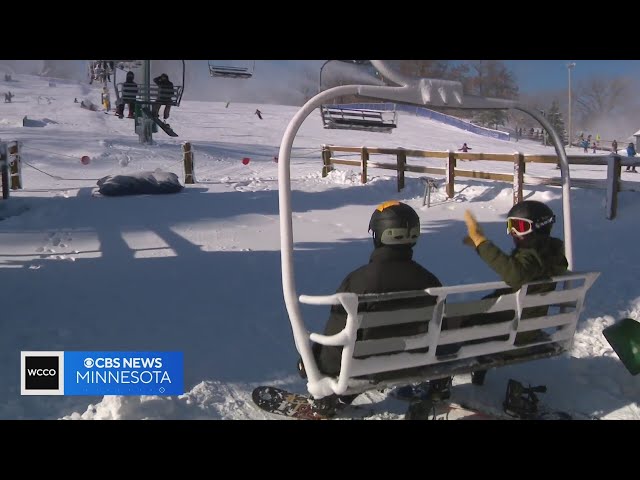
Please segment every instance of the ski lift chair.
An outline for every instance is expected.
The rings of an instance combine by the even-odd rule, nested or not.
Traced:
[[[365,109],[323,105],[321,107],[321,115],[324,128],[331,129],[341,129],[360,130],[389,133],[397,127],[397,113],[395,109],[391,111]]]
[[[143,60],[114,60],[114,64],[116,68],[121,70],[126,71],[134,69],[141,68],[143,64]]]
[[[128,87],[121,83],[116,84],[114,75],[114,83],[116,86],[116,96],[118,103],[122,97],[124,92],[128,96],[136,95],[136,104],[147,106],[157,104],[161,105],[180,106],[181,101],[184,89],[185,73],[185,61],[182,59],[182,84],[174,84],[172,92],[160,92],[160,87],[153,83],[148,86],[138,81],[137,86],[128,91]]]
[[[371,109],[361,108],[356,105],[320,105],[320,112],[323,123],[323,127],[327,129],[339,129],[360,130],[389,133],[397,126],[397,113],[394,106],[393,111],[385,110]],[[366,60],[335,60],[337,61],[354,65],[370,65],[370,61]],[[333,60],[327,60],[320,69],[318,90],[322,92],[322,74],[325,66]]]
[[[560,159],[562,182],[565,250],[570,272],[573,268],[570,198],[570,182],[567,156],[560,138],[547,120],[538,113],[513,101],[462,95],[461,83],[434,79],[412,79],[404,77],[379,60],[371,60],[372,64],[389,80],[398,86],[350,85],[336,87],[320,93],[311,99],[294,115],[285,132],[279,149],[279,204],[281,251],[281,267],[283,292],[296,347],[302,358],[307,375],[307,388],[312,397],[319,398],[334,394],[348,395],[395,385],[401,385],[559,355],[569,350],[588,290],[599,276],[598,272],[574,272],[545,281],[524,285],[517,292],[490,299],[468,299],[484,291],[507,287],[503,281],[447,286],[416,291],[360,295],[353,293],[340,293],[323,296],[297,295],[294,275],[290,166],[291,149],[297,132],[306,118],[322,104],[340,96],[354,95],[422,106],[442,106],[473,109],[517,109],[531,115],[549,132]],[[309,332],[301,314],[300,303],[325,306],[342,304],[347,314],[345,329],[330,336]],[[405,337],[393,337],[370,340],[358,340],[357,333],[359,329],[425,321],[426,333]],[[330,376],[321,372],[312,352],[312,343],[342,347],[341,366],[338,376]],[[450,319],[462,316],[497,312],[512,312],[510,321],[456,329]],[[408,303],[389,311],[359,311],[359,305],[366,303],[406,299]],[[523,310],[532,307],[547,306],[547,315],[523,319]],[[544,293],[528,292],[532,285],[554,282],[556,290]],[[435,297],[435,305],[419,307],[409,300],[426,296]],[[545,335],[528,335],[526,341],[519,342],[516,337],[523,332],[541,332]],[[456,350],[449,348],[446,355],[438,354],[438,347],[447,347],[453,344],[463,345]]]
[[[235,65],[218,63],[210,60],[208,63],[209,67],[209,72],[211,77],[219,77],[243,79],[251,78],[255,69],[255,60],[244,65]]]

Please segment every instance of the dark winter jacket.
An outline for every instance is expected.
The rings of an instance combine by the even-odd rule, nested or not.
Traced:
[[[441,286],[439,279],[412,259],[413,249],[406,246],[381,246],[372,252],[369,263],[353,271],[344,280],[336,292],[351,292],[361,294],[416,290]],[[425,322],[418,324],[408,324],[370,329],[363,329],[358,332],[358,339],[370,339],[387,337],[393,334],[400,336],[423,333],[427,330]],[[327,375],[337,375],[340,369],[341,359],[341,347],[331,347],[314,344],[313,348],[320,370]],[[435,297],[426,296],[412,301],[400,300],[360,305],[359,311],[385,310],[397,308],[399,301],[404,306],[426,306],[435,304]],[[333,335],[342,330],[346,324],[346,313],[341,305],[333,306],[324,333],[326,335]]]
[[[161,75],[153,79],[157,86],[158,84],[159,90],[157,100],[160,102],[164,102],[171,103],[174,90],[174,86],[172,82],[167,78]]]
[[[127,80],[122,85],[122,100],[127,103],[134,102],[136,98],[138,91],[138,87],[136,82]]]

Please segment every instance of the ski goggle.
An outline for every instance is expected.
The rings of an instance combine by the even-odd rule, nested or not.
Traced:
[[[555,215],[550,217],[546,218],[537,223],[535,223],[531,220],[519,217],[507,217],[507,234],[513,234],[519,237],[525,236],[534,230],[546,226],[555,222]]]
[[[528,234],[533,231],[533,222],[528,219],[516,217],[507,217],[507,234],[514,234],[517,236],[523,236]]]

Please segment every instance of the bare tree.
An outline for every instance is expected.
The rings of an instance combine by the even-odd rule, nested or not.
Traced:
[[[467,85],[470,89],[467,93],[490,97],[509,99],[514,99],[518,97],[519,90],[513,72],[507,68],[505,64],[499,60],[479,60],[470,62],[469,67],[470,67],[471,77]]]
[[[629,96],[630,90],[630,79],[625,77],[605,78],[600,76],[590,78],[579,83],[576,89],[575,101],[582,123],[587,126],[596,122],[601,118],[605,116],[612,115],[617,108],[625,106],[625,98]]]
[[[319,75],[317,69],[310,66],[306,66],[301,72],[300,91],[302,98],[302,102],[305,103],[319,92],[321,88],[319,84]]]
[[[518,87],[513,72],[509,70],[503,62],[499,60],[480,60],[470,62],[470,76],[466,82],[465,87],[466,93],[489,97],[508,99],[516,99],[518,96]],[[496,128],[505,125],[508,119],[506,110],[491,110],[485,111],[473,112],[475,119],[487,127]]]

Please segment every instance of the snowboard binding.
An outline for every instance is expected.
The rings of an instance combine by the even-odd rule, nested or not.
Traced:
[[[505,413],[516,418],[527,419],[533,419],[538,418],[539,414],[538,409],[538,404],[539,400],[536,393],[545,393],[548,389],[544,385],[532,387],[525,387],[518,381],[510,379],[508,383],[505,399],[503,406]]]
[[[411,402],[405,416],[405,420],[435,420],[438,416],[437,412],[438,406],[445,403],[451,396],[452,377],[446,377],[422,383],[416,386],[410,385],[398,389],[399,393],[396,398],[408,397]]]
[[[411,402],[405,415],[404,420],[436,420],[436,406],[431,398],[426,398]]]

